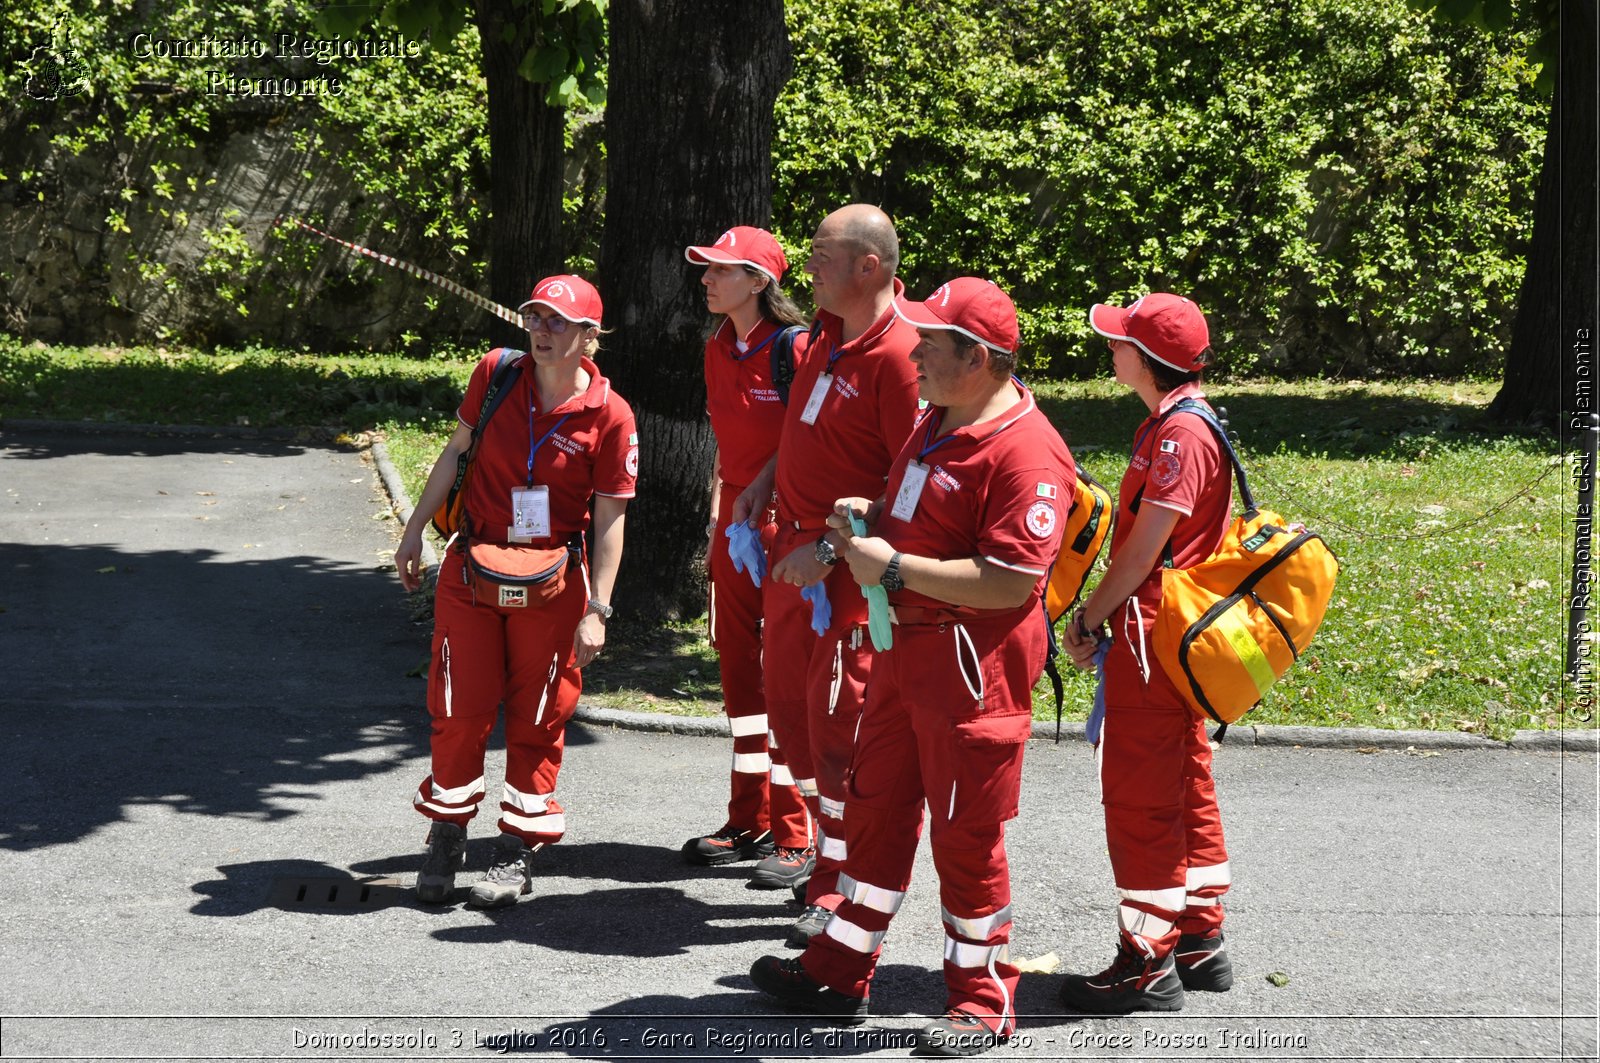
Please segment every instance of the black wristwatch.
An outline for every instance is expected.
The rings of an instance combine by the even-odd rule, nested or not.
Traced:
[[[904,581],[899,572],[899,566],[902,554],[896,551],[892,556],[880,580],[880,584],[886,591],[897,592],[903,590],[905,586]]]
[[[814,550],[814,557],[821,563],[830,567],[838,564],[841,559],[825,534],[817,540]]]

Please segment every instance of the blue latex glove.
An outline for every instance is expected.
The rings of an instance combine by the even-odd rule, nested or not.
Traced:
[[[1093,660],[1096,672],[1097,684],[1092,711],[1086,723],[1085,737],[1092,746],[1099,744],[1106,709],[1105,698],[1105,662],[1112,645],[1110,638],[1102,636],[1098,641]]]
[[[825,581],[820,581],[802,588],[800,597],[812,603],[812,611],[811,626],[818,637],[824,636],[831,625],[831,605],[827,597]]]
[[[760,587],[767,570],[766,554],[761,545],[759,532],[746,523],[737,521],[729,524],[724,533],[729,542],[728,546],[729,556],[736,572],[748,572],[756,587]]]
[[[868,605],[868,621],[869,635],[876,651],[884,651],[891,648],[893,642],[887,591],[880,585],[862,586],[861,591]],[[849,515],[853,534],[865,538],[867,531],[864,520],[852,511]]]

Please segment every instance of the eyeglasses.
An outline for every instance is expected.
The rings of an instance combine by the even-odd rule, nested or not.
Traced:
[[[557,314],[542,316],[536,312],[530,311],[524,311],[522,316],[525,330],[532,332],[538,331],[541,327],[553,334],[559,335],[566,331],[571,323],[565,318]]]

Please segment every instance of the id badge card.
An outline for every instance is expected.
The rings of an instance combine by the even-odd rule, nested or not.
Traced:
[[[832,385],[833,377],[831,373],[822,373],[816,382],[800,417],[801,422],[810,425],[815,425],[821,407]]]
[[[551,520],[549,490],[548,485],[538,485],[531,487],[513,489],[511,498],[513,523],[508,530],[508,539],[514,542],[548,538],[551,534]]]
[[[907,466],[890,515],[907,523],[912,519],[929,474],[928,466],[913,459]]]

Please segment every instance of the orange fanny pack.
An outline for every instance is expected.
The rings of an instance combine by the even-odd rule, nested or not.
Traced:
[[[502,608],[542,607],[557,598],[564,590],[566,573],[577,557],[570,545],[548,548],[516,544],[507,545],[476,542],[466,547],[463,577],[479,600],[497,605]]]
[[[1318,535],[1256,506],[1242,467],[1224,428],[1208,408],[1185,402],[1178,405],[1200,416],[1214,430],[1234,468],[1246,512],[1235,520],[1211,558],[1190,568],[1162,570],[1162,597],[1152,633],[1153,649],[1159,662],[1195,712],[1223,724],[1234,722],[1255,706],[1306,649],[1324,617],[1338,575],[1338,560]]]

